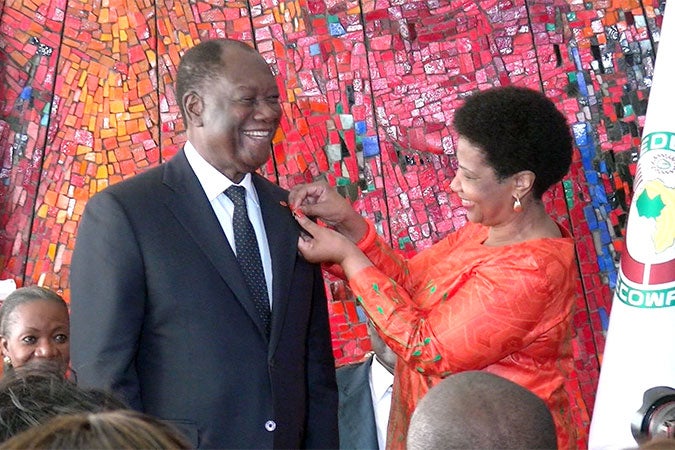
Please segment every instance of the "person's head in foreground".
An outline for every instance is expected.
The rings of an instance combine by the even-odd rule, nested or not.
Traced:
[[[63,375],[67,371],[70,360],[70,345],[69,340],[70,332],[68,307],[62,297],[52,290],[37,286],[29,286],[17,289],[7,296],[0,309],[0,335],[5,373],[19,367],[37,365],[46,362],[59,365]]]
[[[58,366],[49,367],[45,365],[40,367],[22,367],[4,377],[0,382],[0,442],[5,440],[37,424],[42,423],[56,415],[63,414],[86,412],[94,412],[128,408],[125,404],[112,394],[104,391],[79,387],[73,382],[64,378]]]
[[[407,438],[407,450],[471,449],[557,449],[556,429],[551,414],[543,400],[525,388],[501,377],[483,371],[468,371],[449,376],[432,388],[419,403],[412,416]]]
[[[105,412],[59,415],[12,438],[0,445],[0,449],[71,449],[75,450],[94,449],[191,449],[190,443],[176,429],[154,417],[132,410],[118,410]]]
[[[541,203],[542,194],[553,184],[560,181],[568,171],[572,160],[572,136],[565,117],[543,93],[528,88],[509,86],[490,89],[472,94],[456,112],[452,123],[459,136],[457,143],[456,154],[459,166],[450,187],[459,195],[467,212],[467,220],[489,226],[502,226],[516,221],[536,223],[545,212]]]

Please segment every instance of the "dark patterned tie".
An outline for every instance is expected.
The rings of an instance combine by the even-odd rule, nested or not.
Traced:
[[[258,245],[254,229],[248,217],[246,202],[246,189],[241,186],[233,185],[224,191],[234,204],[233,225],[237,260],[244,275],[246,283],[253,298],[255,307],[264,324],[268,337],[270,328],[271,316],[267,287]]]

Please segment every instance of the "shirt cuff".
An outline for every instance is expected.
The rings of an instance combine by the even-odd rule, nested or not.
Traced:
[[[366,219],[366,222],[368,226],[367,232],[365,234],[356,244],[359,249],[363,251],[371,246],[377,237],[377,233],[374,225],[371,221]]]

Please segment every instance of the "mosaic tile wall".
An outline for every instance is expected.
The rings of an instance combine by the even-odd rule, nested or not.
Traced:
[[[459,199],[448,188],[454,173],[449,157],[454,151],[454,134],[448,126],[457,105],[472,91],[496,85],[519,84],[542,90],[557,102],[572,123],[576,144],[572,173],[545,197],[549,212],[574,232],[579,260],[578,304],[574,348],[577,372],[569,381],[580,393],[576,400],[579,426],[586,426],[591,412],[619,255],[623,247],[623,236],[665,0],[513,0],[445,1],[361,0],[230,1],[6,0],[0,6],[0,277],[16,279],[19,285],[41,283],[68,295],[69,265],[79,219],[87,199],[97,191],[171,157],[185,141],[174,95],[173,80],[181,52],[196,42],[212,37],[232,37],[252,43],[267,58],[278,76],[285,115],[274,141],[273,157],[261,172],[284,187],[323,177],[339,188],[394,246],[412,255],[466,223]],[[364,320],[344,282],[328,278],[334,350],[339,365],[360,359],[370,348]]]

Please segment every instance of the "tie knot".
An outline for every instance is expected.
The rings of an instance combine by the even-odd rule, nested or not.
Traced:
[[[228,196],[235,206],[244,206],[246,203],[245,199],[246,195],[246,190],[243,186],[233,185],[223,192]]]

